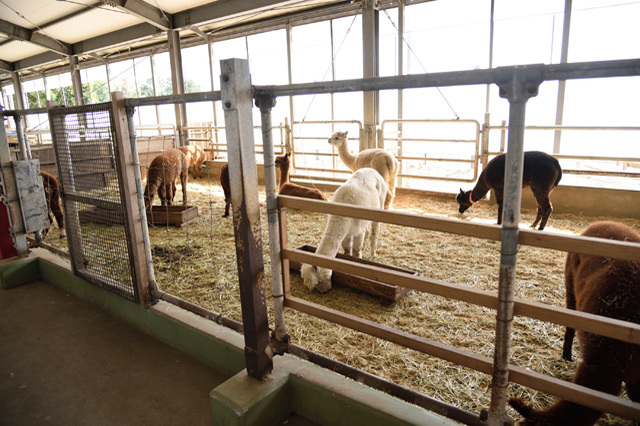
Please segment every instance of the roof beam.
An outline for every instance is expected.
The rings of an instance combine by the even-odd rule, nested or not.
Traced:
[[[67,44],[43,34],[34,31],[27,28],[16,25],[4,20],[0,19],[0,32],[15,40],[25,41],[54,52],[64,55],[71,55],[71,47]]]
[[[0,61],[0,70],[10,72],[15,70],[13,65],[11,63],[1,60]]]
[[[127,13],[135,16],[143,20],[152,25],[165,31],[172,29],[172,24],[171,15],[160,9],[141,0],[101,0],[106,4],[114,7]]]
[[[240,15],[249,12],[254,12],[287,6],[293,4],[299,4],[299,1],[285,0],[255,0],[249,1],[227,0],[221,0],[180,12],[175,13],[173,17],[174,28],[184,28],[224,18]]]
[[[151,38],[163,32],[157,28],[146,23],[141,23],[130,27],[105,34],[81,41],[73,44],[73,51],[75,55],[89,54],[89,53],[112,47],[114,48],[120,45],[129,45],[139,40]]]

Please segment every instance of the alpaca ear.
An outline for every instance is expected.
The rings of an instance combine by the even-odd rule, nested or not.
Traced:
[[[464,192],[462,188],[460,188],[460,194],[464,194]]]
[[[344,135],[344,137],[346,137],[348,133],[348,131],[347,131],[343,133]]]

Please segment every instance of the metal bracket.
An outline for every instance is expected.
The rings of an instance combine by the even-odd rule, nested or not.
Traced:
[[[495,79],[499,88],[499,96],[506,99],[511,103],[524,103],[532,97],[537,96],[539,87],[543,80],[542,75],[543,64],[536,64],[534,65],[529,65],[509,67],[498,67],[495,71]]]
[[[255,95],[255,106],[259,108],[263,112],[267,112],[271,110],[276,104],[276,98],[272,94],[269,93],[265,94]]]

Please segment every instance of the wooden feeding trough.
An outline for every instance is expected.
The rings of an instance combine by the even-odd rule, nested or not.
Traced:
[[[395,302],[409,292],[409,288],[387,284],[385,283],[337,271],[334,271],[332,275],[332,285],[345,286],[379,297],[387,301]],[[335,258],[342,259],[395,271],[416,275],[416,272],[388,265],[383,264],[344,254],[338,253]],[[304,245],[296,248],[299,250],[315,253],[316,248],[308,245]],[[296,261],[290,261],[290,270],[300,271],[301,263]]]
[[[152,206],[151,211],[146,211],[148,224],[153,225],[170,225],[180,227],[197,220],[198,215],[197,206],[184,206],[180,205],[164,206],[157,206]],[[98,223],[110,225],[123,224],[124,220],[121,214],[114,214],[114,211],[97,207],[83,209],[78,211],[79,218],[81,222],[85,222]]]
[[[179,227],[190,223],[198,219],[198,214],[197,206],[184,206],[180,205],[162,206],[155,205],[151,207],[151,211],[146,212],[148,225],[171,225]]]

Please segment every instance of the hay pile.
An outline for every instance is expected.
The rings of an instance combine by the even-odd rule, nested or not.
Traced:
[[[236,320],[241,320],[240,299],[237,280],[232,217],[223,218],[224,196],[218,183],[199,180],[189,183],[189,203],[198,206],[199,216],[197,221],[181,228],[157,226],[149,229],[157,283],[166,291]],[[287,330],[294,343],[459,407],[475,412],[489,406],[491,377],[292,310],[286,310]],[[492,357],[495,328],[495,311],[413,291],[394,304],[386,304],[375,298],[346,288],[335,288],[326,294],[310,293],[302,284],[299,274],[291,273],[292,294],[298,297],[466,350]],[[382,225],[377,257],[371,260],[416,271],[423,276],[496,293],[498,285],[500,243],[390,225]],[[568,362],[561,358],[564,328],[530,319],[516,318],[514,325],[511,363],[564,380],[571,378],[579,360]],[[564,307],[564,252],[521,246],[518,257],[516,297]],[[290,248],[306,244],[317,246],[326,225],[326,215],[294,210],[288,213],[288,235]],[[394,210],[455,218],[459,217],[455,200],[434,199],[412,195],[399,195],[394,202]],[[590,223],[604,218],[552,214],[546,232],[578,233]],[[495,223],[497,206],[481,202],[466,212],[463,219]],[[508,395],[523,397],[542,407],[554,402],[554,397],[512,384]],[[271,286],[270,279],[265,199],[263,186],[260,193],[267,288]],[[601,418],[599,425],[622,425],[630,422],[611,416]],[[536,211],[524,210],[520,222],[525,226],[533,221]],[[640,230],[640,220],[622,219],[624,223]],[[48,243],[59,243],[50,237]]]

